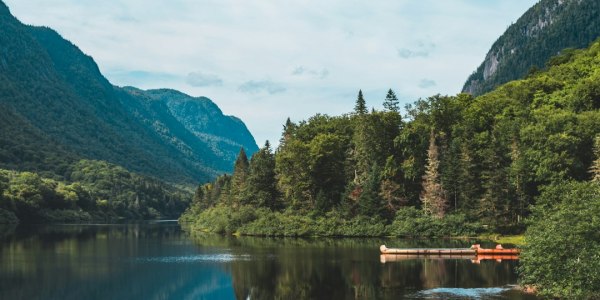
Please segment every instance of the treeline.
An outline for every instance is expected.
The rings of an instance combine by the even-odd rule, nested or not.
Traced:
[[[43,177],[36,173],[0,170],[0,223],[15,223],[20,221],[25,223],[110,221],[144,219],[177,218],[189,204],[191,193],[154,179],[131,173],[119,166],[100,161],[81,160],[69,167],[64,182]]]
[[[600,76],[598,72],[600,43],[595,43],[589,50],[569,52],[552,60],[547,71],[534,74],[526,79],[509,83],[488,94],[475,98],[465,94],[454,96],[436,95],[407,106],[405,116],[400,115],[397,98],[391,89],[386,96],[383,110],[368,109],[360,91],[352,113],[334,117],[320,114],[300,123],[286,122],[279,146],[274,152],[268,143],[249,160],[242,150],[237,160],[233,175],[224,175],[212,183],[201,185],[196,192],[192,207],[181,220],[194,222],[198,230],[233,232],[244,234],[322,234],[319,225],[334,217],[343,221],[335,226],[342,233],[369,234],[361,229],[373,225],[378,234],[419,235],[430,231],[425,225],[421,232],[413,232],[416,219],[424,218],[423,224],[437,224],[434,231],[449,226],[455,226],[454,233],[478,232],[483,229],[496,232],[512,232],[524,229],[524,220],[543,187],[571,180],[585,181],[590,179],[590,167],[594,159],[592,148],[594,137],[600,133]],[[476,226],[464,231],[461,224]],[[328,234],[338,234],[334,227]],[[456,220],[451,224],[444,224],[448,220]],[[292,227],[287,220],[295,220]]]

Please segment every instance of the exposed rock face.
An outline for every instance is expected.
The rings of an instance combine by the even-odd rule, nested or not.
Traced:
[[[600,1],[594,0],[542,0],[528,10],[518,21],[510,26],[507,30],[493,45],[480,66],[468,79],[463,88],[463,92],[478,95],[485,93],[506,82],[524,77],[533,68],[543,68],[546,61],[566,48],[581,48],[586,47],[600,35]]]
[[[483,73],[484,80],[486,80],[496,72],[499,62],[496,53],[492,53],[487,55],[489,56],[485,61],[485,65]]]

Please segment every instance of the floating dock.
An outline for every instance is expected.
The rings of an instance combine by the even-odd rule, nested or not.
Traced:
[[[388,248],[384,245],[380,245],[380,250],[382,254],[387,254],[410,255],[472,255],[470,256],[478,254],[475,249],[467,248],[440,248],[436,249],[424,248]]]
[[[478,255],[518,255],[520,251],[516,248],[506,249],[499,245],[492,249],[481,248],[479,244],[475,244],[468,248],[439,248],[435,249],[427,248],[388,248],[384,245],[379,246],[381,254],[411,255],[447,256],[448,255],[471,255],[469,256]]]

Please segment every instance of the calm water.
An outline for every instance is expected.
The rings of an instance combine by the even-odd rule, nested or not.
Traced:
[[[469,241],[418,241],[371,239],[284,239],[207,236],[190,237],[174,221],[144,224],[124,225],[68,225],[0,227],[0,299],[533,299],[513,289],[517,279],[515,272],[516,261],[483,261],[478,264],[466,259],[411,259],[382,263],[377,246],[384,243],[390,247],[464,247],[469,245]]]

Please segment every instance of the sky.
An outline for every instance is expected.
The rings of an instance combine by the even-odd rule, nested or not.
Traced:
[[[270,1],[266,0],[180,0],[158,1],[136,0],[4,0],[14,15],[25,24],[50,26],[94,58],[103,74],[114,84],[120,86],[134,86],[145,89],[170,88],[179,90],[193,96],[204,96],[211,99],[228,115],[235,115],[244,121],[260,147],[266,139],[277,145],[285,120],[289,117],[295,122],[306,119],[317,113],[336,115],[351,112],[359,89],[363,91],[369,107],[380,109],[388,89],[393,88],[403,105],[436,94],[457,94],[470,74],[478,67],[495,40],[537,0],[329,0],[325,1],[303,0]]]

